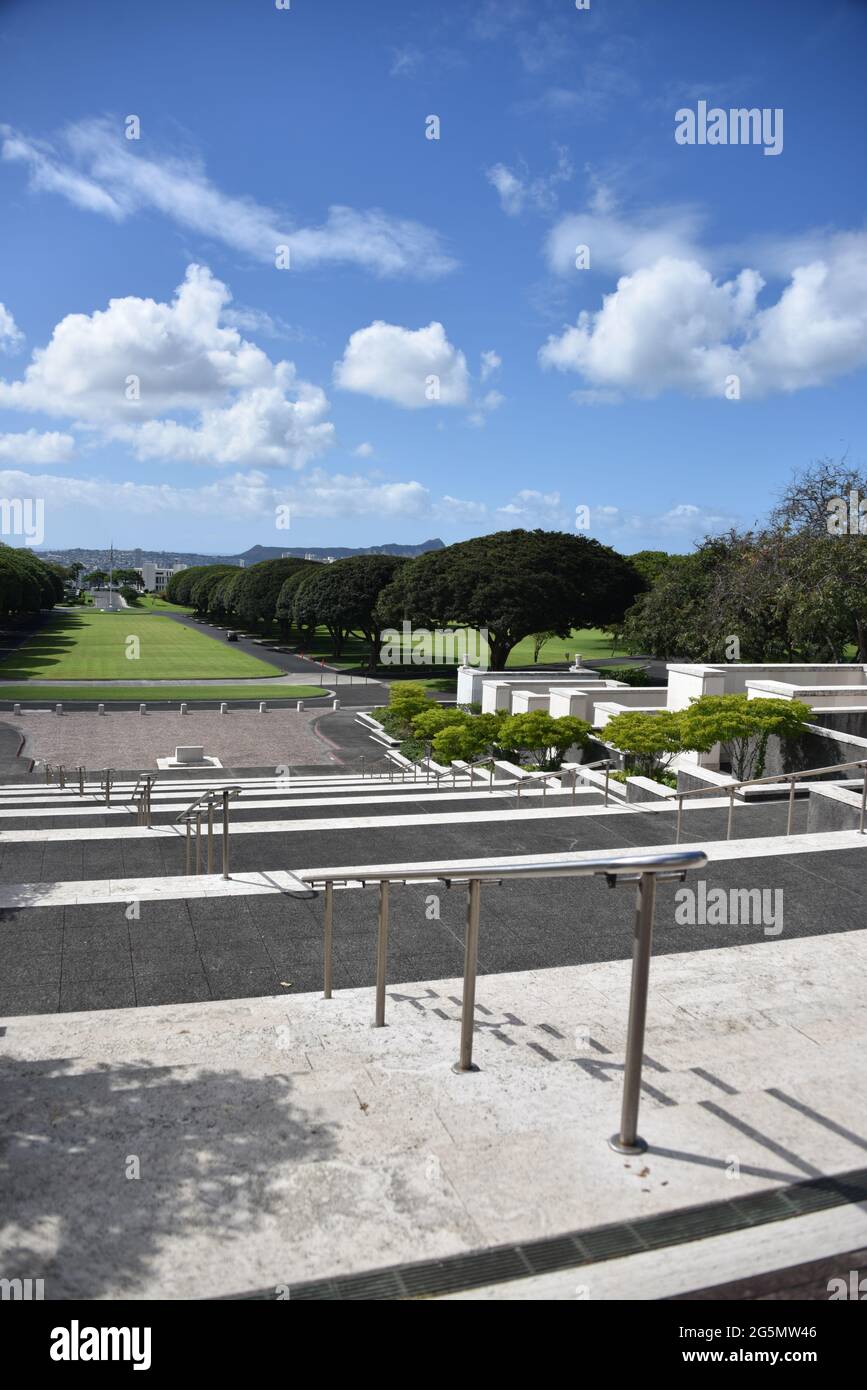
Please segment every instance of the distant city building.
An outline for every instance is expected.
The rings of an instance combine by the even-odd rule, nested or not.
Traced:
[[[135,568],[141,577],[143,586],[146,591],[158,594],[164,592],[173,575],[184,570],[189,567],[181,563],[173,567],[159,566],[150,562],[145,562]]]

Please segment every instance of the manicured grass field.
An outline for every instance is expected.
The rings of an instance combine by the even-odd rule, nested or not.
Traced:
[[[598,629],[573,630],[570,638],[550,638],[541,649],[538,664],[542,667],[547,664],[572,660],[577,650],[583,658],[593,659],[626,656],[623,648],[612,644],[611,638]],[[367,666],[369,643],[356,636],[349,637],[340,658],[335,661],[331,659],[331,641],[325,628],[319,628],[313,645],[305,649],[306,654],[316,657],[325,657],[331,664],[341,667]],[[533,641],[528,637],[518,644],[510,654],[507,663],[508,667],[532,665],[534,660]],[[473,652],[481,648],[470,645],[471,658]]]
[[[31,685],[0,685],[0,700],[10,702],[48,703],[82,701],[107,703],[112,701],[143,702],[152,705],[200,700],[236,702],[240,700],[291,700],[319,697],[325,692],[321,686],[230,685],[200,686],[87,686],[77,685],[44,687]]]
[[[222,642],[159,615],[130,609],[117,612],[73,611],[58,617],[0,664],[0,679],[19,680],[44,679],[83,680],[214,679],[279,676],[283,671]]]
[[[174,604],[156,595],[146,595],[142,594],[131,606],[133,611],[142,610],[183,614],[190,614],[194,611],[192,607]]]

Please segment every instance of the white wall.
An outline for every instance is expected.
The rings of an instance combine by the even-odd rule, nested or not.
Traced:
[[[600,677],[599,672],[582,668],[566,672],[540,669],[529,672],[510,670],[502,671],[486,670],[474,667],[459,667],[457,673],[457,704],[467,704],[481,702],[481,691],[484,681],[503,681],[519,688],[525,688],[539,681],[556,684],[566,683],[577,684],[598,681]]]

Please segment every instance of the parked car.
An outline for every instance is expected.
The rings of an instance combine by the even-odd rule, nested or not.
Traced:
[[[238,632],[233,630],[228,630],[226,636],[226,640],[231,642],[238,640]]]

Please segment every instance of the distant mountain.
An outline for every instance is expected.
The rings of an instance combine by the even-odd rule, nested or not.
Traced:
[[[254,546],[237,558],[244,561],[247,566],[266,560],[288,556],[303,558],[308,557],[318,560],[338,559],[356,555],[373,554],[382,554],[407,557],[413,557],[429,551],[444,548],[444,543],[439,537],[416,545],[405,545],[391,543],[362,548],[328,547],[274,547]]]
[[[359,548],[302,546],[298,547],[277,547],[253,546],[242,554],[228,555],[203,554],[192,552],[114,548],[114,568],[136,568],[147,562],[167,567],[182,565],[192,566],[220,563],[249,566],[264,560],[287,556],[303,558],[307,556],[317,560],[337,559],[360,554],[383,554],[413,557],[429,551],[444,548],[444,542],[438,537],[416,545],[404,545],[393,543]],[[35,549],[36,553],[44,559],[67,565],[81,563],[88,569],[108,567],[111,552],[106,548]]]

